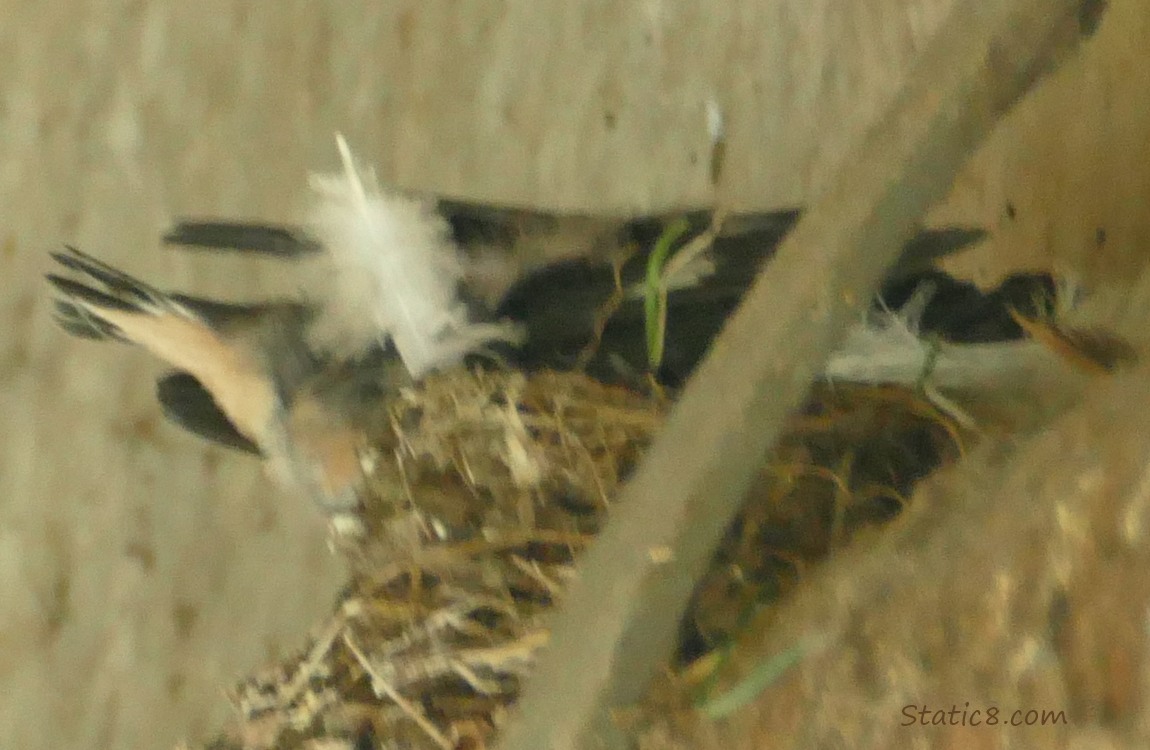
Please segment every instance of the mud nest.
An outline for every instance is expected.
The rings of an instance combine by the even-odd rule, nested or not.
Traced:
[[[331,616],[300,653],[237,685],[232,692],[236,718],[209,748],[464,748],[490,745],[548,636],[547,616],[561,598],[579,555],[610,517],[617,491],[659,429],[670,403],[665,397],[606,386],[579,374],[459,371],[435,376],[393,398],[364,458],[365,489],[358,513],[335,524],[335,545],[351,560],[353,573]],[[696,685],[744,628],[799,581],[808,567],[865,530],[896,517],[917,481],[959,452],[957,427],[911,390],[893,387],[821,385],[795,417],[728,532],[683,621],[680,646],[671,669],[693,672]]]

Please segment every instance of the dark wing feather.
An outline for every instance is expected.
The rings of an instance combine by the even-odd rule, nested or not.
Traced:
[[[321,249],[320,243],[301,229],[289,226],[249,222],[186,219],[178,222],[163,238],[164,243],[189,247],[252,252],[289,259],[317,252]]]
[[[189,373],[177,371],[163,377],[157,381],[157,396],[166,417],[179,426],[203,438],[224,446],[257,455],[261,453],[257,445],[239,432],[221,411],[209,392]]]

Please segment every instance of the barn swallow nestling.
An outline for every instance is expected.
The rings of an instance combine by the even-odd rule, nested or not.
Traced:
[[[334,508],[350,505],[353,500],[348,494],[359,469],[357,454],[360,437],[355,423],[327,410],[346,390],[361,385],[353,379],[332,380],[339,364],[324,361],[304,339],[312,312],[302,304],[287,302],[234,305],[161,292],[71,247],[52,256],[70,275],[48,275],[62,297],[56,303],[57,320],[68,332],[87,338],[114,339],[140,345],[176,370],[158,380],[157,394],[166,415],[186,429],[223,445],[266,456],[275,470]],[[379,389],[400,387],[405,372],[397,360],[379,360],[370,372]]]
[[[57,319],[68,332],[84,337],[121,340],[142,346],[175,370],[159,379],[157,393],[166,415],[189,431],[224,445],[263,455],[278,474],[304,488],[331,512],[355,506],[360,453],[371,409],[430,371],[472,361],[525,370],[582,368],[598,379],[634,384],[650,375],[663,385],[678,386],[688,377],[762,265],[798,217],[797,211],[735,217],[714,233],[708,249],[665,285],[666,318],[661,359],[651,366],[643,291],[653,249],[664,235],[671,217],[621,221],[384,196],[347,162],[346,182],[334,180],[319,185],[324,198],[309,230],[246,223],[191,221],[178,224],[165,238],[168,244],[258,252],[302,264],[317,264],[316,288],[307,300],[230,304],[159,291],[74,248],[52,255],[64,272],[48,276],[58,292]],[[909,244],[889,283],[904,286],[934,260],[981,238],[980,230],[945,229],[923,232]],[[682,247],[711,222],[708,213],[688,214]]]

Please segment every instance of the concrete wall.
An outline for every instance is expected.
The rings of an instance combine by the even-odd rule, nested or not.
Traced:
[[[335,165],[332,131],[339,130],[389,181],[473,198],[615,212],[721,201],[741,207],[790,205],[816,192],[902,78],[906,62],[934,28],[948,0],[713,2],[468,2],[400,0],[356,10],[338,1],[253,4],[232,0],[125,2],[9,0],[0,11],[0,425],[0,746],[25,748],[152,748],[207,731],[227,712],[219,688],[275,652],[291,647],[329,605],[340,571],[325,549],[322,526],[311,509],[279,497],[252,461],[206,447],[162,422],[150,391],[157,368],[137,351],[70,340],[52,325],[45,284],[46,251],[68,241],[165,286],[236,298],[283,288],[273,265],[161,251],[156,237],[174,216],[205,213],[290,220],[305,202],[307,170]],[[936,218],[985,223],[997,236],[959,266],[986,279],[1012,266],[1056,265],[1090,279],[1121,278],[1141,264],[1150,235],[1150,12],[1137,0],[1114,0],[1110,15],[1085,52],[1018,109],[978,156]],[[724,114],[729,138],[727,168],[718,189],[709,182],[706,106],[713,100]]]

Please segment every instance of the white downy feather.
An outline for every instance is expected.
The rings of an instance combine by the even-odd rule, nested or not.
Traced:
[[[462,252],[454,243],[447,222],[437,212],[433,202],[381,190],[372,171],[359,169],[343,136],[336,135],[343,167],[342,174],[312,176],[312,186],[318,197],[310,215],[310,227],[325,249],[318,259],[319,269],[311,291],[319,300],[320,315],[312,329],[315,347],[345,357],[354,356],[390,337],[411,376],[417,379],[432,370],[458,363],[467,354],[495,340],[515,340],[519,334],[512,324],[473,323],[457,293],[465,270]]]
[[[970,428],[974,421],[944,394],[957,391],[980,394],[984,397],[1014,393],[1020,386],[1027,387],[1039,382],[1045,387],[1073,387],[1081,375],[1049,348],[1031,339],[971,344],[932,342],[921,337],[919,329],[920,316],[934,291],[932,283],[926,282],[899,312],[885,311],[870,316],[849,329],[843,342],[827,361],[822,374],[827,380],[872,384],[896,384],[922,387],[935,406]]]
[[[924,381],[942,389],[979,387],[989,388],[1018,381],[1024,374],[1059,366],[1058,356],[1040,344],[1029,339],[979,344],[938,344],[938,351],[931,353],[932,343],[923,340],[893,315],[885,320],[858,324],[850,329],[843,344],[831,355],[822,373],[827,379],[870,384],[889,383],[911,385]]]

